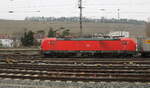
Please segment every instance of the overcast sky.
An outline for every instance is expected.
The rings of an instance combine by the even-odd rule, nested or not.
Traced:
[[[28,16],[30,17],[33,16],[40,16],[51,17],[49,16],[60,17],[64,16],[66,17],[75,16],[79,16],[78,1],[79,0],[1,0],[0,7],[0,19],[16,19],[18,20],[23,19]],[[117,18],[118,16],[117,11],[118,13],[117,9],[120,9],[120,18],[129,18],[141,20],[145,20],[147,21],[150,16],[150,0],[83,0],[83,4],[84,8],[83,11],[83,16],[87,17],[96,18],[100,18],[104,16],[106,18]],[[14,13],[9,13],[9,11],[14,11]],[[36,12],[36,11],[40,11],[41,12]],[[103,9],[105,10],[100,10]]]

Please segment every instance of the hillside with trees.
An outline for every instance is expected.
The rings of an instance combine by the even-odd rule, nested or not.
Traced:
[[[54,29],[53,30],[53,31],[57,31],[57,35],[62,36],[67,35],[69,34],[65,32],[69,32],[70,35],[76,35],[78,36],[80,32],[79,19],[76,17],[67,18],[67,19],[68,20],[61,20],[66,18],[60,18],[55,19],[54,17],[50,17],[50,19],[48,19],[45,17],[36,17],[38,20],[33,20],[34,16],[32,19],[32,20],[28,17],[24,20],[0,20],[0,34],[4,34],[11,35],[9,36],[19,39],[25,34],[23,33],[30,30],[38,34],[38,32],[42,31],[42,33],[46,36],[47,36],[50,28]],[[123,22],[123,20],[121,23],[117,23],[117,21],[115,21],[114,24],[112,20],[110,21],[106,21],[106,18],[105,21],[101,19],[95,20],[97,19],[85,19],[88,21],[83,20],[83,34],[86,35],[91,35],[97,33],[107,33],[113,31],[126,31],[130,32],[131,37],[144,36],[146,35],[145,28],[146,26],[144,21],[131,21],[127,20]],[[66,30],[70,29],[69,30],[69,31]],[[40,21],[39,18],[41,19]],[[26,29],[28,30],[25,30]],[[63,33],[65,34],[62,34]]]
[[[83,17],[83,22],[88,22],[103,23],[120,23],[135,24],[143,24],[146,22],[141,20],[127,19],[117,19],[113,18],[111,19],[107,19],[103,17],[100,19],[95,19]],[[31,21],[46,22],[79,22],[79,19],[81,18],[77,17],[57,17],[59,18],[53,17],[26,17],[25,20],[27,21]]]

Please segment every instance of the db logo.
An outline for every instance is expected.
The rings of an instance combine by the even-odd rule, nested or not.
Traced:
[[[91,45],[90,44],[86,44],[86,47],[90,47]]]

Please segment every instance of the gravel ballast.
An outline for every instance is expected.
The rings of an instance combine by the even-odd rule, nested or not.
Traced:
[[[25,79],[27,80],[11,79],[0,79],[0,88],[150,88],[150,83],[143,83],[135,82],[131,83],[127,82],[84,82],[80,81],[76,82],[68,81],[51,81],[47,80],[43,81],[37,80],[31,80]]]

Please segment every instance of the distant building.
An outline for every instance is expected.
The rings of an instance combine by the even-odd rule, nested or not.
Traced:
[[[114,37],[130,37],[130,36],[129,32],[125,31],[112,31],[114,32],[110,32],[109,35],[109,36]]]
[[[16,47],[21,47],[22,45],[21,40],[19,39],[13,39],[13,47],[18,48]]]
[[[0,47],[5,47],[3,48],[9,47],[13,47],[13,39],[11,39],[9,35],[5,34],[0,34]]]
[[[0,39],[0,46],[2,47],[6,47],[4,48],[9,47],[13,47],[13,40],[11,39]]]
[[[11,38],[10,35],[4,34],[0,34],[0,39],[10,39]]]

